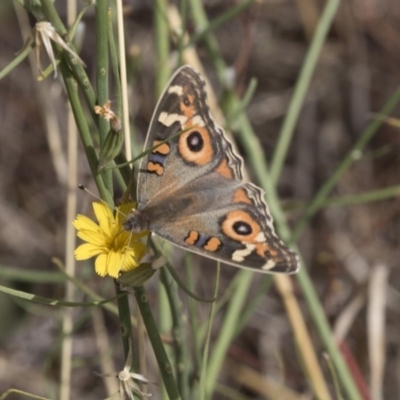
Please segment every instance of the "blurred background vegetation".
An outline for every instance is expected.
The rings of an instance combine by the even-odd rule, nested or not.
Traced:
[[[306,94],[301,103],[299,118],[294,117],[294,134],[279,177],[278,194],[290,227],[305,220],[297,242],[302,258],[358,394],[354,395],[335,386],[337,372],[323,356],[325,346],[300,283],[294,278],[293,289],[304,316],[331,398],[341,398],[395,399],[400,391],[399,310],[400,209],[399,194],[400,149],[398,93],[400,80],[400,3],[393,0],[345,0],[340,3],[316,60],[310,83],[304,78]],[[191,38],[196,38],[194,48],[224,110],[229,109],[229,95],[244,96],[252,78],[258,83],[245,111],[267,160],[272,159],[306,59],[324,9],[335,2],[322,0],[281,0],[243,1],[235,0],[173,1],[125,0],[124,9],[130,108],[135,155],[140,153],[160,88],[160,75],[169,71],[159,61],[159,20],[168,21],[165,5],[175,5]],[[0,285],[50,298],[63,299],[66,280],[52,262],[52,257],[65,258],[65,229],[72,221],[66,219],[68,120],[67,98],[60,76],[38,82],[34,63],[27,59],[0,80]],[[318,399],[318,393],[301,359],[280,293],[273,284],[262,296],[240,333],[230,340],[212,399]],[[37,305],[0,292],[0,393],[13,387],[50,398],[58,398],[60,367],[61,321],[66,308]],[[124,364],[118,317],[102,309],[74,308],[72,352],[71,399],[101,399],[115,392],[118,387],[92,373],[119,371]],[[0,2],[0,72],[14,59],[36,22],[32,15],[26,16],[19,4],[7,0]],[[96,78],[96,20],[93,6],[85,14],[77,34],[86,71],[93,85]],[[214,288],[215,263],[192,257],[194,290],[204,298],[212,298]],[[95,276],[91,265],[78,264],[77,277],[105,298],[114,296],[113,282]],[[243,10],[222,20],[211,31],[217,55],[211,51],[209,34],[195,37],[201,31],[194,4],[201,3],[209,21],[217,21],[242,3]],[[96,191],[84,152],[80,147],[77,166],[79,182]],[[162,317],[157,276],[145,284],[154,313]],[[334,183],[327,199],[305,218],[307,208],[327,182]],[[252,180],[263,186],[251,165],[252,154],[242,136],[238,143]],[[225,302],[218,310],[211,335],[211,357],[227,307]],[[224,294],[237,272],[236,268],[222,266],[219,293]],[[179,44],[171,36],[168,64],[170,72],[177,66]],[[158,375],[151,348],[147,346],[148,371],[140,371],[154,382]],[[79,192],[77,211],[90,214],[91,198]],[[196,314],[200,324],[207,320],[210,305],[198,303]],[[184,278],[183,252],[174,254],[174,268]],[[246,304],[259,288],[260,275],[253,276]],[[65,1],[54,2],[64,24],[66,20]],[[180,291],[186,312],[191,313],[187,296]],[[155,385],[148,387],[156,399],[162,396]],[[198,380],[198,371],[191,364],[191,381]],[[75,301],[91,301],[81,291]],[[239,128],[234,120],[230,128],[234,135]],[[116,102],[116,94],[111,88],[109,100]],[[392,118],[382,115],[384,105]],[[217,67],[220,59],[228,68]],[[164,339],[171,342],[167,328]],[[42,54],[44,67],[49,59]],[[26,398],[14,393],[10,398]],[[193,338],[188,333],[189,349]],[[87,3],[78,2],[79,10]]]

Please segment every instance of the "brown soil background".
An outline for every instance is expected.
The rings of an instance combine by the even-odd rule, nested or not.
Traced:
[[[393,0],[348,0],[342,2],[323,50],[304,104],[279,185],[279,191],[291,225],[296,224],[306,205],[343,159],[371,120],[371,113],[378,112],[400,84],[400,3]],[[27,60],[0,81],[0,267],[24,268],[32,271],[56,271],[50,257],[64,258],[64,236],[66,221],[66,190],[67,103],[60,80],[51,78],[38,84]],[[399,272],[400,202],[398,196],[386,200],[358,205],[324,208],[313,219],[299,242],[301,252],[327,315],[333,326],[347,305],[367,287],[377,267],[386,268],[389,275],[386,287],[384,399],[396,399],[400,391],[400,314]],[[268,161],[271,157],[278,135],[317,20],[325,2],[314,0],[303,1],[267,0],[256,4],[236,18],[215,30],[215,34],[224,60],[238,72],[237,91],[242,94],[252,76],[258,80],[257,92],[246,110],[263,146]],[[16,301],[0,293],[0,393],[13,387],[43,395],[59,378],[58,340],[62,307],[56,310]],[[290,328],[278,295],[273,288],[265,298],[243,333],[233,344],[229,352],[230,358],[267,376],[279,379],[281,373],[276,351],[285,366],[285,384],[300,393],[310,393],[294,347]],[[127,1],[126,18],[128,50],[141,53],[131,97],[132,112],[139,138],[143,140],[156,102],[154,84],[155,69],[153,15],[151,1]],[[362,193],[399,184],[400,171],[400,129],[385,123],[359,158],[341,178],[332,195],[339,196]],[[81,322],[74,335],[73,348],[74,366],[72,399],[106,398],[103,382],[92,371],[98,371],[98,354],[89,311],[77,309],[74,317]],[[362,306],[344,340],[367,385],[371,366],[368,354],[367,309],[370,299],[367,293]],[[0,70],[8,64],[24,43],[11,2],[0,3]],[[63,284],[25,283],[0,276],[1,285],[52,298],[63,298]],[[89,77],[95,82],[94,26],[93,11],[85,16],[86,30],[81,56],[85,60]],[[107,314],[103,316],[117,364],[121,364],[122,356],[117,319]],[[212,292],[213,265],[200,259],[196,275],[201,292],[205,297]],[[219,379],[254,399],[266,398],[231,377],[228,366]],[[204,1],[209,18],[213,19],[231,7],[235,1]],[[82,272],[95,290],[112,293],[112,285],[85,268]],[[215,90],[221,94],[211,62],[204,47],[200,44],[198,50]],[[81,148],[78,169],[80,182],[93,187],[87,163]],[[51,158],[48,132],[60,131],[61,151]],[[319,357],[323,349],[305,306],[304,311]],[[92,199],[80,193],[78,207],[79,213],[88,213]],[[222,270],[221,292],[236,271],[225,266]],[[158,286],[155,279],[146,285],[154,300],[155,309]],[[58,8],[64,19],[63,2],[58,1]],[[331,382],[331,376],[325,363],[326,379]],[[399,117],[399,106],[391,115]],[[216,394],[215,399],[229,398]],[[149,377],[157,373],[150,368]]]

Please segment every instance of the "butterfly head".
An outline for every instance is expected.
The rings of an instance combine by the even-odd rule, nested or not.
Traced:
[[[149,230],[149,220],[147,216],[139,211],[135,209],[134,209],[127,215],[126,219],[122,224],[125,230],[130,231],[133,233],[138,233],[143,232]]]

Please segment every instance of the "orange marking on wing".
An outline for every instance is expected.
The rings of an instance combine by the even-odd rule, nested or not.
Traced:
[[[166,155],[170,153],[170,146],[166,143],[164,143],[158,147],[155,149],[154,149],[152,153],[158,153],[164,155]],[[155,146],[162,142],[161,141],[155,140],[153,142],[153,146]]]
[[[233,200],[235,204],[236,203],[241,203],[252,204],[252,202],[250,198],[248,196],[246,192],[243,188],[240,188],[235,191]]]
[[[215,252],[216,251],[221,247],[222,243],[217,237],[211,237],[203,247],[206,250],[211,252]]]
[[[149,172],[153,172],[160,176],[163,174],[164,170],[163,166],[159,165],[161,164],[154,163],[150,161],[147,164],[147,169]]]
[[[204,127],[196,126],[181,135],[180,134],[178,145],[179,152],[185,161],[194,163],[198,165],[205,165],[209,163],[212,159],[214,154],[210,136],[208,132]],[[199,151],[192,151],[189,147],[187,141],[189,137],[193,132],[198,132],[203,142],[203,148]]]
[[[196,112],[194,104],[194,96],[192,95],[187,95],[187,99],[188,99],[190,104],[189,105],[185,105],[185,104],[182,100],[180,103],[180,109],[181,111],[188,119],[189,120],[194,116]]]
[[[258,255],[262,257],[266,257],[266,252],[269,252],[270,257],[274,260],[278,253],[276,250],[272,250],[268,244],[266,243],[260,243],[256,245],[256,251]]]
[[[216,172],[227,179],[232,179],[233,177],[232,169],[230,168],[228,164],[227,159],[223,159],[221,163],[217,166],[216,171]]]
[[[229,212],[226,217],[222,224],[221,228],[224,234],[234,240],[238,241],[242,243],[251,244],[257,243],[256,239],[258,235],[261,231],[260,225],[252,218],[250,214],[242,210],[238,210]],[[252,231],[247,234],[240,234],[235,231],[234,227],[235,223],[243,223],[248,224]]]
[[[199,237],[199,233],[196,231],[190,231],[188,236],[185,238],[185,242],[190,245],[195,245],[195,244]]]

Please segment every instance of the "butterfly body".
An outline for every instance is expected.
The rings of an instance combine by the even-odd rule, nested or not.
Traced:
[[[138,177],[138,207],[127,218],[124,224],[125,229],[136,231],[149,230],[180,247],[229,264],[262,272],[281,272],[292,273],[297,271],[299,264],[297,255],[286,247],[275,233],[267,205],[264,201],[262,190],[253,184],[244,182],[242,170],[243,160],[234,150],[232,144],[211,116],[206,99],[205,83],[197,72],[185,65],[174,74],[160,99],[153,116],[145,144],[145,150],[153,149],[142,159]]]

